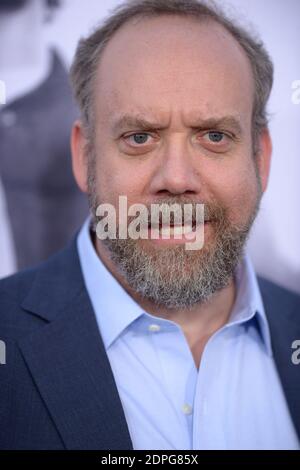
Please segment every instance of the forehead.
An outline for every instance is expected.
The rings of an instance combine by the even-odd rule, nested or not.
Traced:
[[[240,45],[223,27],[212,21],[204,22],[194,18],[171,15],[163,15],[155,18],[141,18],[132,20],[121,27],[110,40],[103,51],[99,65],[94,89],[96,108],[96,116],[101,111],[99,115],[106,119],[112,117],[114,113],[122,111],[148,110],[154,113],[160,112],[166,116],[174,111],[189,115],[196,113],[223,115],[227,113],[238,115],[251,115],[254,92],[254,82],[249,60]]]

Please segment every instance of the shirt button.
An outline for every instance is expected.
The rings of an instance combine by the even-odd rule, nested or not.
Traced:
[[[187,415],[190,415],[192,412],[192,406],[186,403],[184,405],[183,403],[182,409],[183,413]]]
[[[152,332],[155,332],[160,331],[161,327],[159,325],[155,324],[151,324],[150,326],[149,324],[148,330]]]

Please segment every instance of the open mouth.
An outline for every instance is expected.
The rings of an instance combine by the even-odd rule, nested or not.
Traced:
[[[196,222],[191,222],[193,223],[179,224],[174,224],[170,223],[170,225],[156,224],[149,224],[147,229],[151,232],[152,231],[158,232],[160,237],[161,236],[169,236],[171,237],[178,236],[178,237],[190,234],[191,233],[196,231],[201,225],[200,223],[196,224]],[[211,221],[207,220],[203,224],[206,225]]]

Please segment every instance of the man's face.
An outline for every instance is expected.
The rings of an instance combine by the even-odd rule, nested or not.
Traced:
[[[101,58],[94,90],[95,122],[94,159],[89,165],[89,190],[92,207],[104,202],[113,204],[118,209],[118,195],[127,195],[129,204],[142,203],[149,207],[152,202],[204,203],[206,213],[211,220],[205,227],[204,248],[197,251],[186,251],[183,244],[158,243],[152,240],[114,240],[105,242],[115,263],[122,271],[130,285],[145,297],[169,307],[185,307],[206,300],[215,292],[227,284],[239,259],[248,233],[257,211],[262,192],[265,188],[266,176],[258,177],[260,169],[254,162],[251,128],[254,86],[250,65],[239,45],[223,28],[211,22],[200,24],[197,20],[166,16],[132,22],[118,31],[108,44]],[[153,127],[133,122],[136,117],[151,122]],[[131,122],[119,123],[124,114],[132,117]]]

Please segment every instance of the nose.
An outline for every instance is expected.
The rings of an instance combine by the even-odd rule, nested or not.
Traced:
[[[199,177],[195,165],[195,159],[193,158],[192,151],[188,149],[188,146],[178,140],[174,140],[173,143],[168,144],[167,148],[164,149],[152,180],[151,189],[153,193],[158,193],[166,192],[174,194],[193,193],[197,193],[199,190]]]

